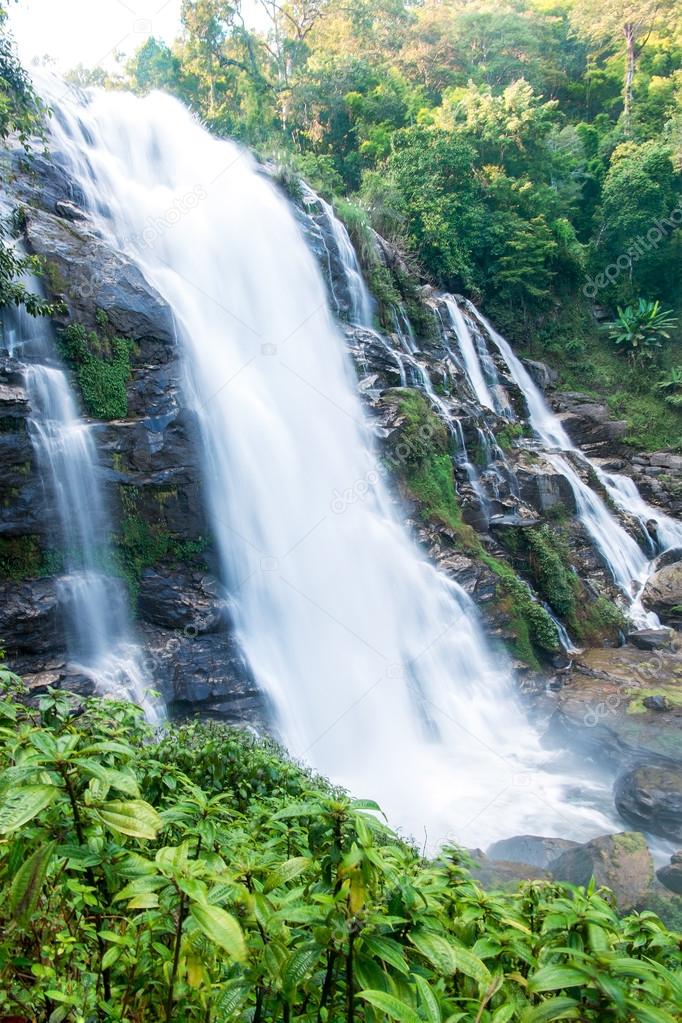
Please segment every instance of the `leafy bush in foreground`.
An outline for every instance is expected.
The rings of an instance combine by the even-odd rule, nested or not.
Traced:
[[[468,876],[455,849],[429,863],[382,825],[374,803],[351,800],[287,760],[274,745],[217,725],[172,727],[156,742],[135,707],[107,700],[90,700],[77,707],[63,694],[51,693],[33,710],[21,703],[18,680],[3,672],[6,693],[0,704],[0,867],[2,934],[0,941],[0,1020],[78,1021],[311,1021],[427,1023],[541,1023],[557,1019],[672,1023],[682,1000],[680,937],[649,912],[618,919],[605,893],[546,883],[527,883],[512,894],[485,893]]]

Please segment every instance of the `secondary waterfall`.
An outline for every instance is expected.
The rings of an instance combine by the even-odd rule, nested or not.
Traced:
[[[647,521],[656,520],[661,550],[682,545],[682,525],[648,505],[640,496],[634,483],[626,477],[605,473],[575,448],[559,420],[548,407],[539,389],[509,344],[479,311],[471,306],[472,311],[500,352],[514,381],[522,392],[527,404],[530,424],[557,470],[565,476],[572,487],[579,517],[605,562],[615,582],[630,603],[630,617],[636,625],[654,627],[658,625],[657,616],[643,609],[639,597],[651,569],[651,562],[640,546],[609,509],[602,497],[583,480],[568,457],[560,452],[566,452],[592,468],[617,508],[639,520],[643,528],[643,537],[648,536],[645,527]]]
[[[246,153],[232,143],[213,139],[176,100],[156,93],[141,100],[125,94],[93,92],[85,106],[60,101],[52,145],[84,189],[100,227],[127,249],[173,309],[187,358],[187,396],[202,426],[208,500],[225,583],[234,598],[237,633],[258,681],[271,699],[279,729],[290,750],[357,794],[377,797],[393,822],[434,844],[448,838],[466,843],[527,831],[587,837],[611,826],[596,804],[609,801],[604,788],[580,777],[576,764],[544,751],[515,699],[511,672],[502,654],[489,650],[473,604],[460,588],[428,564],[398,520],[373,453],[341,332],[331,317],[324,283],[287,202]]]
[[[55,342],[49,320],[32,317],[22,308],[8,308],[3,315],[4,339],[10,353],[25,364],[24,376],[31,406],[30,433],[46,491],[56,510],[53,541],[62,565],[57,584],[69,655],[75,669],[90,677],[100,691],[137,701],[152,718],[157,713],[145,692],[145,681],[138,650],[131,637],[125,583],[114,571],[114,558],[110,546],[111,528],[98,475],[96,452],[89,426],[80,420],[66,374],[54,357]],[[38,290],[38,281],[28,280],[30,290]]]

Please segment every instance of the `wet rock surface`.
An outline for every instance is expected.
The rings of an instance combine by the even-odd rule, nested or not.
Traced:
[[[659,569],[649,578],[642,594],[642,601],[649,608],[657,613],[663,620],[674,621],[679,620],[682,615],[682,563],[677,562]]]
[[[563,852],[578,847],[579,843],[567,839],[525,835],[498,841],[488,848],[487,855],[492,861],[505,860],[526,863],[542,868],[550,868],[552,862],[558,858]]]
[[[601,836],[575,848],[567,850],[551,864],[551,872],[554,879],[585,887],[593,877],[597,884],[610,888],[619,909],[626,912],[643,904],[651,892],[654,876],[653,861],[644,836],[636,832],[623,832],[618,834]]]
[[[678,895],[682,895],[682,850],[678,850],[671,858],[670,864],[663,866],[657,870],[656,875],[660,883],[668,890]]]
[[[623,818],[641,830],[682,842],[682,765],[645,763],[621,774],[614,785],[614,798],[616,807]]]

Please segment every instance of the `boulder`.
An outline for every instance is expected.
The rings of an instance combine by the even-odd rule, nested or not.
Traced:
[[[643,835],[636,832],[625,832],[616,834],[600,836],[584,844],[565,851],[551,866],[551,872],[555,879],[577,885],[586,886],[593,877],[599,886],[606,886],[612,891],[616,904],[621,911],[631,911],[645,900],[652,887],[654,875],[653,860]]]
[[[498,860],[520,862],[543,868],[551,868],[550,864],[564,852],[569,849],[577,847],[579,843],[566,839],[528,835],[516,836],[493,843],[488,850],[488,857],[494,861]]]
[[[667,565],[654,573],[647,582],[642,595],[642,600],[645,606],[664,617],[674,616],[676,608],[682,606],[682,562],[677,562],[673,564]]]
[[[669,649],[674,634],[672,630],[668,629],[642,629],[628,633],[627,640],[640,650],[651,651]]]
[[[657,878],[664,887],[678,895],[682,895],[682,851],[678,851],[672,855],[670,864],[660,868],[656,873]]]
[[[540,390],[545,391],[555,386],[559,379],[559,373],[548,365],[542,362],[524,358],[523,363],[531,377]]]
[[[670,764],[645,763],[621,774],[616,780],[614,787],[614,800],[619,813],[629,822],[641,829],[682,842],[682,765]]]
[[[592,400],[583,394],[570,392],[556,395],[553,403],[572,441],[579,446],[604,448],[608,453],[609,447],[617,446],[627,432],[628,422],[612,420],[608,406],[604,403]]]
[[[537,467],[527,464],[518,466],[516,474],[519,487],[519,495],[522,501],[541,514],[545,514],[555,508],[564,508],[568,514],[573,514],[576,510],[575,499],[572,487],[566,477],[556,471],[546,463],[540,462]]]

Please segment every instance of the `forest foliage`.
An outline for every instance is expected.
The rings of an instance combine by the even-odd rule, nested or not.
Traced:
[[[143,1021],[345,1021],[413,1023],[545,1023],[560,1019],[673,1023],[682,1004],[681,939],[648,910],[619,918],[607,891],[528,881],[509,894],[483,891],[468,874],[461,849],[445,848],[431,861],[387,828],[375,803],[353,799],[293,763],[271,742],[216,724],[167,725],[155,736],[135,706],[108,699],[82,700],[53,690],[29,707],[18,678],[0,669],[0,917],[0,1019],[84,1022],[94,1020]]]

